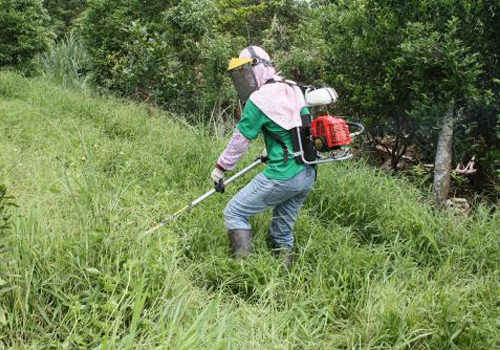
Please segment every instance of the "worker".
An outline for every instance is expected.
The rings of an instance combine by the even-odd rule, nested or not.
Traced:
[[[244,105],[243,114],[225,149],[219,157],[211,174],[211,179],[217,184],[222,185],[225,172],[233,170],[237,162],[249,147],[252,141],[263,133],[268,160],[265,170],[259,174],[229,201],[224,211],[224,221],[227,229],[233,255],[237,258],[246,258],[253,252],[252,230],[248,219],[272,206],[272,218],[269,233],[269,240],[272,250],[277,256],[281,256],[287,269],[291,268],[293,261],[294,234],[293,229],[299,210],[310,192],[315,180],[315,167],[299,163],[293,156],[291,129],[301,126],[301,115],[309,114],[301,89],[295,84],[284,79],[276,73],[275,67],[269,56],[260,46],[248,46],[240,53],[238,58],[231,59],[228,70],[240,99]]]

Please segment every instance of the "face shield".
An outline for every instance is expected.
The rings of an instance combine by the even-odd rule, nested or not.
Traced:
[[[239,98],[242,103],[246,102],[251,94],[258,89],[258,83],[253,70],[253,66],[255,65],[255,59],[251,58],[234,58],[230,60],[228,69],[228,73],[230,76]]]
[[[242,103],[245,103],[253,92],[259,88],[259,84],[254,71],[254,67],[260,64],[262,64],[268,67],[273,67],[275,63],[259,57],[252,46],[248,46],[247,49],[252,57],[248,58],[232,58],[229,63],[228,70],[228,74],[230,75],[239,98]]]

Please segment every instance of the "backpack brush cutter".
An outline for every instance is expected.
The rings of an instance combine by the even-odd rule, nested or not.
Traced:
[[[312,165],[350,159],[353,155],[349,146],[354,138],[364,132],[364,127],[361,123],[347,122],[341,117],[333,116],[327,114],[314,118],[309,115],[302,116],[302,126],[290,130],[293,144],[293,152],[290,152],[284,143],[276,134],[270,134],[283,148],[285,159],[290,155],[300,164]],[[151,234],[166,225],[170,220],[178,218],[181,214],[187,211],[217,192],[224,192],[224,187],[236,180],[260,164],[267,162],[267,157],[263,156],[258,158],[251,164],[226,180],[222,180],[212,189],[183,207],[173,214],[168,216],[161,222],[144,233],[144,236]],[[306,89],[305,96],[307,107],[322,106],[337,102],[338,96],[334,89],[327,87],[315,89]],[[353,127],[356,131],[352,133],[348,127]]]

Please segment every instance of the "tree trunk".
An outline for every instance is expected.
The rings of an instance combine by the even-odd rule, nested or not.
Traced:
[[[436,202],[438,206],[444,205],[448,195],[450,187],[450,179],[452,164],[453,127],[454,121],[453,114],[455,102],[452,100],[448,106],[448,110],[444,113],[442,124],[442,128],[439,135],[434,165],[434,172],[433,191]]]

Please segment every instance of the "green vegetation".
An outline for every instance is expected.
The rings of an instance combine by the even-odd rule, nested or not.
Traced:
[[[0,0],[0,66],[14,66],[27,67],[31,58],[38,53],[47,49],[53,37],[53,33],[49,25],[50,18],[42,5],[42,0]]]
[[[184,0],[180,1],[148,0],[0,0],[0,66],[29,67],[28,72],[54,78],[67,85],[88,85],[171,111],[196,114],[196,120],[207,124],[213,118],[233,120],[241,111],[226,71],[228,59],[248,44],[261,45],[272,55],[283,75],[300,83],[311,84],[325,83],[337,89],[341,99],[331,112],[361,121],[367,126],[367,146],[386,148],[391,157],[390,165],[395,172],[409,163],[403,157],[411,155],[419,165],[439,162],[445,165],[425,174],[431,184],[435,173],[434,188],[441,202],[447,197],[479,194],[494,202],[498,200],[500,153],[498,149],[500,104],[498,18],[500,2],[492,0],[479,1],[417,0],[400,1],[374,0],[303,1],[299,0]],[[473,158],[477,171],[455,181],[455,188],[448,189],[451,170],[461,163],[467,164]],[[440,133],[453,135],[444,139],[438,153],[437,141]]]
[[[226,201],[247,181],[241,180],[222,195],[214,196],[152,236],[144,237],[141,233],[210,188],[209,174],[240,109],[226,71],[227,60],[248,44],[263,45],[272,55],[285,76],[302,83],[326,83],[340,91],[341,100],[332,111],[361,121],[368,126],[368,141],[390,147],[394,171],[407,148],[414,148],[421,163],[433,161],[438,130],[445,124],[454,126],[453,164],[476,157],[475,186],[494,199],[498,197],[498,139],[500,94],[498,54],[498,1],[388,0],[319,1],[267,0],[88,0],[0,0],[0,65],[42,76],[29,79],[16,73],[0,71],[0,348],[203,348],[478,349],[499,348],[500,217],[496,208],[476,204],[469,215],[441,212],[431,207],[429,198],[402,178],[388,176],[359,160],[321,167],[318,181],[296,224],[296,265],[287,274],[265,246],[270,212],[252,219],[256,234],[256,254],[246,262],[231,259],[221,216]],[[255,145],[239,166],[251,162],[261,151]],[[106,97],[108,91],[144,104]],[[422,184],[430,175],[421,169],[419,177]]]
[[[342,98],[333,111],[363,121],[368,128],[372,144],[389,145],[392,169],[396,171],[401,160],[408,148],[417,148],[420,162],[432,163],[436,152],[436,141],[447,111],[451,110],[456,135],[453,144],[453,163],[466,162],[475,156],[478,170],[473,181],[487,193],[493,192],[498,179],[498,113],[500,102],[497,14],[500,10],[498,1],[476,1],[414,0],[402,2],[365,0],[328,2],[228,0],[149,1],[147,7],[139,0],[93,0],[80,18],[79,27],[82,40],[89,53],[89,64],[95,83],[125,96],[177,111],[202,112],[207,117],[215,113],[229,119],[240,112],[226,70],[227,60],[248,44],[260,44],[268,50],[285,76],[301,83],[325,83],[336,88]]]
[[[63,37],[67,32],[71,30],[73,22],[84,9],[86,7],[88,0],[43,0],[43,5],[49,14],[51,18],[52,25],[58,37]]]
[[[0,183],[4,183],[20,208],[9,207],[14,225],[4,244],[12,249],[2,252],[0,270],[0,346],[19,348],[196,348],[254,348],[487,349],[499,348],[498,321],[500,238],[497,233],[500,222],[499,213],[480,206],[468,218],[434,211],[425,197],[403,180],[390,177],[357,161],[321,167],[318,181],[296,225],[297,257],[293,270],[287,275],[264,246],[270,212],[255,218],[257,253],[246,262],[232,261],[220,213],[229,197],[245,184],[243,179],[223,194],[211,198],[153,236],[143,238],[140,233],[211,187],[208,175],[226,140],[216,138],[209,126],[192,128],[183,118],[145,106],[96,95],[86,90],[69,90],[41,78],[27,79],[11,72],[0,72]],[[260,151],[256,145],[241,165],[248,164]]]
[[[5,185],[0,184],[0,261],[3,265],[9,261],[5,257],[9,252],[9,235],[12,229],[11,214],[12,207],[15,206],[11,196],[7,193],[7,189]],[[0,269],[0,287],[6,284],[5,277]],[[0,318],[2,315],[0,312]]]
[[[76,37],[75,30],[67,34],[59,41],[57,45],[52,45],[44,52],[37,55],[33,61],[33,66],[38,72],[42,76],[64,86],[76,86],[85,87],[90,85],[89,79],[91,75],[88,72],[84,74],[88,68],[89,60],[88,54],[83,46]]]

